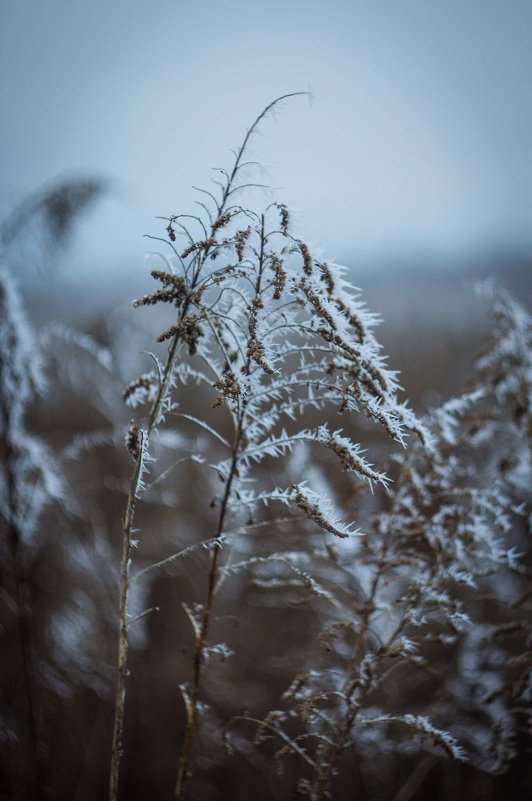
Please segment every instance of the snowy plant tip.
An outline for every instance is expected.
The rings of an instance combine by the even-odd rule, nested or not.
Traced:
[[[35,394],[44,389],[45,383],[42,370],[42,359],[30,326],[25,316],[16,286],[6,269],[2,268],[0,272],[0,437],[3,447],[3,467],[0,471],[0,513],[13,528],[19,541],[18,545],[29,545],[34,538],[42,511],[49,504],[61,498],[63,494],[63,485],[59,466],[46,444],[26,430],[26,415]]]
[[[403,723],[408,726],[410,730],[422,736],[422,738],[433,746],[443,750],[447,756],[462,761],[466,761],[467,757],[463,749],[458,743],[456,739],[450,733],[435,727],[428,717],[419,715],[407,714],[397,716],[385,714],[374,717],[360,717],[356,725],[371,725],[379,723],[389,723],[396,722]]]
[[[361,410],[403,445],[406,431],[414,431],[423,440],[429,435],[408,407],[396,399],[399,388],[395,373],[387,368],[373,330],[377,321],[343,277],[345,269],[314,258],[306,244],[289,233],[289,214],[285,205],[273,202],[262,216],[238,207],[218,212],[205,223],[196,217],[204,235],[196,240],[180,220],[187,215],[172,216],[166,228],[171,230],[170,241],[176,260],[176,271],[152,270],[152,276],[163,286],[133,303],[136,307],[166,304],[177,310],[177,320],[157,338],[162,342],[169,340],[172,355],[179,344],[211,365],[217,376],[208,383],[219,392],[213,406],[248,404],[250,413],[255,410],[255,386],[262,382],[264,402],[276,400],[276,380],[291,354],[309,354],[310,360],[301,364],[301,378],[278,387],[289,393],[308,379],[309,399],[285,402],[283,412],[292,416],[298,406],[339,402],[339,410]],[[132,405],[153,401],[168,391],[179,368],[173,362],[170,370],[157,369],[159,374],[146,373],[127,387],[123,396]],[[329,353],[320,368],[331,376],[331,382],[317,381],[315,353]],[[174,241],[182,235],[189,241],[185,249],[178,253]],[[314,385],[328,388],[317,397],[310,397]],[[239,227],[237,219],[244,216],[246,228]],[[268,229],[266,219],[276,215]]]
[[[325,531],[341,538],[346,538],[360,533],[358,529],[353,529],[352,524],[346,524],[334,515],[334,511],[333,504],[328,499],[322,499],[314,492],[305,486],[305,482],[292,487],[291,497],[296,506],[303,511],[306,516]]]

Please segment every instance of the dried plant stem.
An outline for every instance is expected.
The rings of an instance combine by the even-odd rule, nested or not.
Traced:
[[[160,412],[162,408],[168,392],[172,371],[181,337],[179,333],[173,337],[168,353],[167,360],[156,398],[155,399],[151,410],[147,428],[148,437],[158,423]],[[186,301],[179,316],[179,323],[185,318],[189,305]]]
[[[203,607],[200,629],[196,637],[193,668],[193,678],[190,693],[190,705],[187,711],[187,717],[185,737],[179,763],[175,794],[176,801],[182,800],[189,771],[189,767],[196,726],[200,683],[203,659],[203,651],[209,628],[212,607],[218,572],[218,561],[222,543],[218,542],[212,550],[209,569],[208,583],[206,597]],[[225,519],[233,480],[236,474],[238,454],[242,432],[240,428],[235,441],[230,472],[226,484],[215,534],[215,540],[219,540],[224,528]]]
[[[115,696],[115,710],[111,759],[109,791],[109,801],[117,801],[123,745],[123,737],[127,674],[127,654],[128,636],[127,615],[129,581],[129,565],[131,545],[131,536],[136,498],[141,471],[142,448],[140,448],[136,459],[126,505],[126,512],[124,520],[120,577],[119,626],[118,647],[118,675]],[[182,338],[179,330],[174,334],[169,347],[166,362],[155,399],[151,408],[144,436],[149,437],[158,424],[170,386],[174,365]],[[211,248],[206,248],[203,256],[199,262],[191,287],[193,289],[199,277],[203,263],[209,254]],[[187,297],[178,316],[178,326],[185,319],[190,303]]]
[[[210,213],[211,234],[207,237],[207,229],[203,226],[206,237],[201,243],[194,243],[185,227],[181,226],[182,230],[189,238],[191,243],[181,256],[175,251],[183,266],[183,259],[193,254],[193,267],[190,279],[185,268],[185,297],[178,316],[177,324],[167,332],[173,335],[155,399],[148,418],[143,436],[149,438],[153,430],[157,428],[165,409],[165,404],[172,382],[174,365],[181,341],[186,339],[182,327],[192,301],[194,291],[201,279],[204,265],[218,244],[214,235],[234,193],[252,184],[239,184],[240,169],[245,166],[242,161],[250,138],[266,115],[285,99],[304,93],[299,92],[285,95],[276,99],[262,111],[248,130],[240,147],[236,152],[232,171],[227,173],[219,202],[215,201],[217,217],[214,221]],[[111,761],[109,801],[117,801],[123,735],[127,669],[127,610],[131,535],[135,503],[142,465],[142,453],[135,454],[136,462],[127,501],[126,513],[123,530],[122,557],[121,561],[118,660],[118,676],[115,700],[115,715]],[[212,599],[216,584],[219,546],[215,548],[211,556],[207,594],[199,635],[196,643],[192,689],[192,712],[187,721],[187,728],[180,763],[176,794],[180,798],[188,768],[194,733],[203,649],[208,630]],[[242,434],[243,404],[238,419],[232,466],[226,483],[224,499],[220,513],[215,540],[219,540],[223,529],[228,502],[235,473]],[[264,220],[263,216],[257,295],[260,289],[260,283],[264,262]],[[159,341],[169,338],[165,334]],[[213,194],[206,192],[214,200]]]
[[[248,130],[244,138],[240,147],[236,153],[236,157],[232,171],[228,178],[226,186],[222,194],[221,200],[217,207],[218,215],[220,217],[225,208],[228,199],[239,187],[233,187],[238,172],[242,165],[242,158],[246,150],[250,138],[267,114],[283,101],[293,97],[308,95],[308,92],[293,92],[281,96],[275,99],[262,110]]]
[[[179,801],[183,798],[188,774],[197,720],[197,711],[203,659],[203,651],[208,633],[214,594],[218,576],[218,563],[221,546],[221,542],[214,547],[211,555],[206,596],[202,611],[201,624],[195,642],[193,673],[193,678],[190,693],[190,704],[187,710],[187,718],[185,738],[180,758],[175,793],[175,800]],[[237,474],[239,454],[244,431],[244,420],[247,400],[243,400],[239,406],[234,443],[232,449],[231,463],[222,500],[214,539],[218,541],[225,527],[225,522],[233,481]],[[255,297],[260,296],[265,257],[265,219],[263,214],[261,218],[260,243],[257,277],[255,288]],[[249,371],[252,357],[248,355],[244,370]],[[262,119],[262,114],[255,124]]]
[[[141,475],[143,447],[141,447],[136,459],[127,500],[123,529],[122,550],[120,574],[119,626],[118,647],[118,673],[115,697],[115,711],[111,757],[109,792],[109,801],[117,801],[123,745],[123,737],[127,675],[128,637],[127,612],[129,581],[129,568],[133,522],[138,488]],[[170,345],[166,364],[158,392],[150,413],[146,432],[140,435],[148,437],[156,425],[167,394],[172,370],[178,349],[180,336],[176,333]],[[180,319],[186,314],[187,307],[185,303]]]
[[[127,614],[129,579],[129,565],[131,545],[131,537],[136,497],[141,471],[142,447],[137,456],[128,495],[123,529],[122,552],[120,574],[119,629],[118,646],[118,675],[115,696],[115,710],[111,759],[109,791],[109,801],[117,801],[123,745],[123,736],[126,692],[128,635]],[[148,438],[158,425],[170,385],[174,364],[182,336],[178,330],[172,338],[163,372],[155,399],[151,408],[144,435]],[[189,300],[186,299],[178,316],[178,326],[185,319],[189,306]],[[198,266],[191,288],[193,289],[200,273],[201,267],[210,252],[208,247]]]
[[[125,707],[126,681],[128,672],[127,663],[128,640],[127,633],[127,598],[129,578],[129,566],[131,543],[131,533],[135,509],[136,489],[139,483],[141,467],[141,455],[139,454],[135,464],[131,485],[132,489],[128,497],[125,519],[124,521],[121,564],[120,571],[120,622],[118,652],[118,674],[115,701],[115,716],[111,757],[111,764],[109,794],[109,799],[117,799],[120,771],[120,764],[122,753],[122,747]]]

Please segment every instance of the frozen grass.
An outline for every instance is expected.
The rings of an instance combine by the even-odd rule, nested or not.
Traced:
[[[408,406],[376,336],[378,322],[342,269],[314,252],[293,230],[290,209],[276,201],[259,211],[243,206],[246,189],[256,184],[245,150],[256,129],[285,97],[266,107],[250,128],[230,170],[217,170],[214,192],[201,192],[198,213],[164,218],[153,292],[134,301],[135,313],[159,326],[153,345],[123,319],[107,320],[106,347],[87,335],[54,324],[36,345],[7,272],[2,278],[1,421],[4,596],[9,599],[3,630],[13,658],[24,670],[6,670],[6,680],[16,691],[4,723],[5,783],[15,797],[35,797],[86,798],[292,798],[350,798],[355,784],[360,798],[419,798],[424,777],[446,758],[471,765],[472,775],[504,773],[524,751],[529,707],[530,574],[527,566],[531,417],[530,316],[509,295],[489,285],[481,288],[493,310],[491,334],[464,390],[421,419]],[[55,752],[49,734],[74,696],[95,701],[102,720],[73,722],[85,752],[62,785],[46,755]],[[91,425],[49,445],[29,431],[28,412],[43,387],[41,349],[51,355],[47,421],[71,421],[82,397]],[[153,347],[150,370],[130,381],[131,352]],[[136,416],[128,429],[118,395],[124,381],[123,397]],[[118,507],[122,506],[122,551],[116,559]],[[114,718],[109,766],[111,690]],[[39,604],[41,628],[29,624]],[[150,762],[150,736],[159,744]]]

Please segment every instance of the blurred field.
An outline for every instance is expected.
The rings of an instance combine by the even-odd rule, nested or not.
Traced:
[[[112,711],[116,630],[117,570],[125,485],[131,462],[114,431],[125,432],[131,416],[119,397],[124,384],[146,366],[142,351],[153,349],[153,332],[161,326],[148,316],[129,310],[127,281],[111,287],[60,287],[52,273],[38,289],[27,283],[26,294],[30,316],[35,319],[48,359],[49,389],[32,408],[28,425],[54,449],[66,455],[67,498],[63,509],[48,511],[41,524],[40,540],[25,568],[31,602],[31,638],[35,673],[33,689],[45,799],[60,801],[93,801],[106,798]],[[227,768],[216,728],[216,716],[225,721],[246,709],[258,717],[273,707],[297,671],[305,668],[307,658],[320,659],[316,644],[320,623],[309,606],[284,606],[259,594],[243,580],[233,580],[224,586],[221,605],[233,612],[216,623],[216,638],[234,646],[237,656],[208,669],[207,687],[215,712],[200,755],[194,797],[208,801],[240,801],[293,798],[290,780],[266,778],[267,750],[260,756],[243,749]],[[124,798],[164,800],[171,791],[184,721],[178,685],[187,680],[191,653],[190,633],[181,602],[201,594],[205,572],[203,555],[198,553],[161,571],[135,602],[139,609],[156,606],[160,611],[147,617],[134,634],[126,725]],[[391,366],[400,370],[405,393],[419,413],[439,403],[463,387],[475,354],[487,337],[486,305],[474,296],[470,277],[429,273],[389,272],[355,276],[371,309],[384,317],[379,333]],[[385,779],[366,767],[343,763],[338,799],[466,801],[472,799],[524,801],[527,796],[528,747],[524,747],[507,775],[495,779],[474,769],[433,757],[419,765],[406,756],[390,763]],[[158,504],[145,503],[139,513],[140,547],[135,556],[140,566],[154,562],[212,530],[213,513],[201,472],[192,466]],[[58,324],[45,334],[53,319],[91,335],[103,348],[109,348],[118,372],[112,382],[98,358],[90,358]],[[504,271],[504,280],[522,301],[530,301],[531,273],[527,266]],[[16,687],[17,662],[16,643],[7,640],[3,665],[4,687]],[[387,452],[382,435],[363,423],[358,435],[376,459]],[[198,413],[209,410],[209,401],[190,386],[187,396]],[[79,438],[98,431],[108,432],[94,448]],[[11,759],[12,744],[4,743],[4,759]]]

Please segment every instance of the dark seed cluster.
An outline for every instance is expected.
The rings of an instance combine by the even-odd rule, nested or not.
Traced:
[[[276,253],[270,256],[270,267],[274,274],[274,278],[272,284],[274,288],[273,297],[274,300],[279,300],[281,297],[286,285],[286,280],[287,276],[283,266],[283,262]]]
[[[265,360],[265,345],[257,338],[257,319],[258,311],[263,307],[263,303],[260,297],[256,297],[252,302],[249,308],[249,313],[248,328],[249,336],[246,355],[262,368],[266,373],[270,374],[274,373],[272,369]],[[246,372],[245,368],[242,368],[243,372]]]
[[[134,308],[161,303],[173,303],[178,309],[183,303],[187,294],[185,281],[183,277],[167,272],[157,270],[153,270],[151,274],[154,278],[162,283],[163,288],[136,300],[133,303]]]
[[[217,243],[214,237],[209,238],[204,240],[200,240],[189,245],[181,254],[181,259],[185,259],[191,254],[202,250],[207,251],[211,248],[217,245]]]
[[[214,387],[220,392],[213,404],[213,408],[220,406],[227,400],[229,400],[236,404],[241,393],[241,388],[236,377],[232,371],[228,370],[219,380],[215,382]]]
[[[176,336],[183,340],[187,344],[190,355],[195,355],[199,338],[203,335],[203,331],[199,324],[199,316],[191,313],[177,324],[172,326],[157,338],[157,342],[163,342]]]
[[[303,258],[303,271],[307,277],[311,277],[313,270],[313,261],[308,246],[301,240],[297,240],[297,244],[301,254]]]
[[[238,261],[241,262],[244,257],[245,245],[251,234],[251,228],[249,226],[245,229],[237,231],[234,238],[235,240],[235,247],[237,255]]]
[[[135,461],[138,459],[140,451],[140,436],[139,429],[138,425],[132,423],[130,427],[127,432],[125,442],[127,448],[130,454]]]

